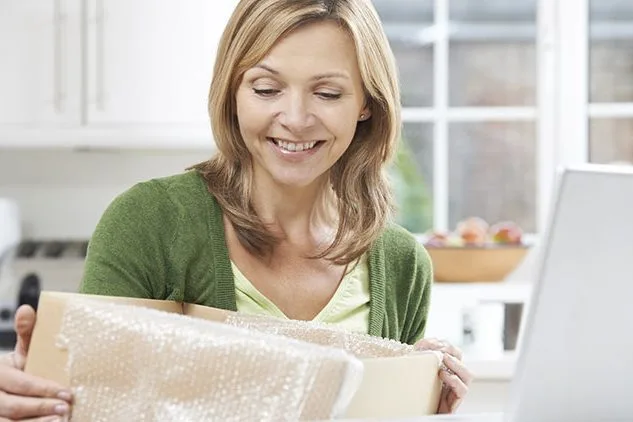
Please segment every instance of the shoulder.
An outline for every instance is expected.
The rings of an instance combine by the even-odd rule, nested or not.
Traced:
[[[147,235],[148,231],[159,232],[164,236],[173,237],[182,225],[181,222],[186,221],[188,226],[206,224],[207,213],[214,208],[207,205],[214,202],[213,196],[206,191],[204,182],[199,174],[193,171],[139,182],[118,195],[110,204],[102,216],[96,232],[101,232],[105,229],[113,232],[118,228],[123,228],[127,231],[138,233],[143,232]]]
[[[211,197],[204,187],[204,182],[198,173],[193,171],[188,171],[183,173],[157,178],[151,179],[137,183],[117,196],[112,203],[113,206],[122,205],[126,205],[129,207],[135,207],[141,212],[145,206],[148,213],[152,210],[157,211],[173,210],[185,206],[189,206],[198,202],[211,199]]]
[[[414,269],[422,269],[425,271],[431,271],[431,260],[426,250],[422,244],[412,233],[395,223],[391,223],[385,229],[380,238],[384,249],[386,264],[395,268],[399,268],[403,270],[407,268]]]
[[[144,183],[152,183],[172,193],[179,191],[194,192],[206,191],[204,188],[205,184],[203,179],[197,171],[190,170],[185,172],[158,178],[152,179]]]
[[[177,203],[186,200],[190,200],[197,197],[202,197],[206,191],[204,188],[204,183],[200,175],[194,171],[189,171],[159,178],[155,178],[145,181],[137,183],[125,192],[124,195],[131,196],[141,199],[147,198],[161,200],[163,201],[168,200]]]

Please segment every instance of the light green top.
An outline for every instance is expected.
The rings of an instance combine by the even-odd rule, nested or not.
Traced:
[[[336,324],[350,331],[368,333],[369,329],[370,296],[369,285],[369,274],[366,256],[364,254],[359,261],[342,279],[336,291],[328,303],[312,320],[325,323]],[[264,295],[244,276],[235,263],[231,262],[236,288],[236,302],[238,311],[250,314],[272,316],[283,318],[287,318],[285,314],[271,301]]]
[[[208,190],[205,180],[194,170],[177,175],[151,180],[137,184],[114,199],[98,223],[90,242],[80,289],[82,293],[179,301],[237,311],[236,288],[224,232],[223,212],[215,198]],[[369,334],[393,339],[411,344],[422,337],[426,324],[432,285],[432,268],[430,259],[425,249],[409,232],[394,224],[388,223],[367,254],[370,298],[369,321]]]

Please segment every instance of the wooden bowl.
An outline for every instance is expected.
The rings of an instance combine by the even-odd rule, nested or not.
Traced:
[[[425,246],[433,262],[435,280],[439,282],[492,282],[503,281],[523,260],[529,250],[529,246],[519,245],[515,246],[509,245],[493,245],[489,246],[442,247],[432,246]]]

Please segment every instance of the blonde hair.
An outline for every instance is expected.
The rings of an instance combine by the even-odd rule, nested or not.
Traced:
[[[252,182],[252,160],[238,128],[235,96],[244,73],[262,60],[280,38],[302,25],[322,21],[335,21],[349,34],[355,45],[358,62],[371,118],[358,123],[356,132],[350,146],[330,170],[331,194],[322,195],[336,210],[338,228],[332,243],[314,258],[326,258],[337,264],[350,264],[368,250],[381,233],[393,212],[391,192],[384,171],[394,152],[400,133],[400,97],[395,61],[378,16],[369,0],[240,0],[220,40],[209,96],[209,112],[218,151],[210,160],[192,167],[200,172],[208,183],[209,191],[213,194],[235,229],[239,240],[246,249],[259,256],[266,256],[279,241],[265,226],[257,215],[251,202]]]

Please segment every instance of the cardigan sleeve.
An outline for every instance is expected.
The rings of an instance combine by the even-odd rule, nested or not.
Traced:
[[[79,289],[81,293],[90,294],[157,299],[163,299],[167,290],[168,258],[178,224],[178,218],[169,198],[163,188],[155,182],[147,181],[136,185],[114,199],[102,216],[96,227],[89,244],[82,281]]]
[[[411,288],[409,292],[409,303],[407,307],[408,311],[406,328],[408,328],[407,332],[403,334],[403,341],[409,344],[413,344],[424,337],[430,304],[433,279],[433,272],[432,263],[427,251],[421,244],[417,243],[416,246],[415,261],[413,277],[411,281]]]

